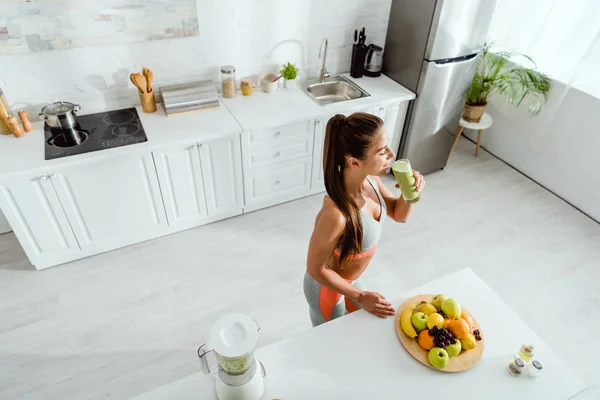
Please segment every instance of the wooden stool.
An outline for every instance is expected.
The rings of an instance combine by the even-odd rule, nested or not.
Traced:
[[[474,122],[469,122],[465,120],[461,117],[454,141],[450,150],[448,157],[449,158],[457,143],[462,133],[464,128],[478,130],[478,135],[477,146],[476,150],[475,155],[478,156],[482,132],[484,130],[490,127],[493,122],[493,118],[488,113],[484,113],[480,121],[476,123]]]

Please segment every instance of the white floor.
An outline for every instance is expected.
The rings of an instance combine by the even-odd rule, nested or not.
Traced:
[[[323,195],[318,195],[51,269],[34,271],[12,234],[0,235],[0,399],[126,399],[200,370],[195,348],[207,339],[209,325],[224,313],[231,311],[248,313],[262,324],[260,346],[279,340],[311,327],[300,284],[305,266],[306,248],[314,219]],[[591,387],[577,400],[600,398],[600,358],[587,347],[595,345],[600,331],[600,225],[483,151],[478,158],[473,157],[473,144],[462,139],[445,171],[429,175],[427,189],[407,224],[402,225],[387,221],[378,252],[364,279],[370,287],[393,299],[407,289],[468,266],[472,268],[578,372]]]

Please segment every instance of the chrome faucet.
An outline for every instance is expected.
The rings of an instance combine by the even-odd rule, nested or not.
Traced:
[[[330,76],[330,75],[326,68],[326,60],[327,54],[328,42],[327,38],[324,38],[321,45],[319,53],[319,58],[323,58],[322,67],[319,74],[319,81],[320,83],[324,83],[326,78]]]

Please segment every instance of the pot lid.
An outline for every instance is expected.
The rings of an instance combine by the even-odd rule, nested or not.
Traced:
[[[222,65],[220,69],[222,73],[230,74],[235,72],[235,67],[231,65],[224,65],[223,67]]]
[[[231,314],[223,317],[216,322],[211,328],[208,346],[219,355],[230,358],[234,358],[243,356],[254,350],[258,337],[257,326],[253,319],[243,314]]]
[[[70,102],[63,102],[57,100],[50,104],[45,106],[42,110],[43,113],[47,115],[60,115],[75,111],[74,110],[76,105]]]

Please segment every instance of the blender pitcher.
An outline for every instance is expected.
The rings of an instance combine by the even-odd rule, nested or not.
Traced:
[[[221,317],[211,328],[209,342],[201,345],[198,351],[198,355],[201,359],[204,372],[215,380],[217,396],[219,400],[258,400],[264,394],[264,379],[266,372],[263,365],[254,356],[254,351],[261,325],[249,317],[243,314],[232,314]],[[209,363],[208,356],[211,352],[214,356],[215,363]]]

